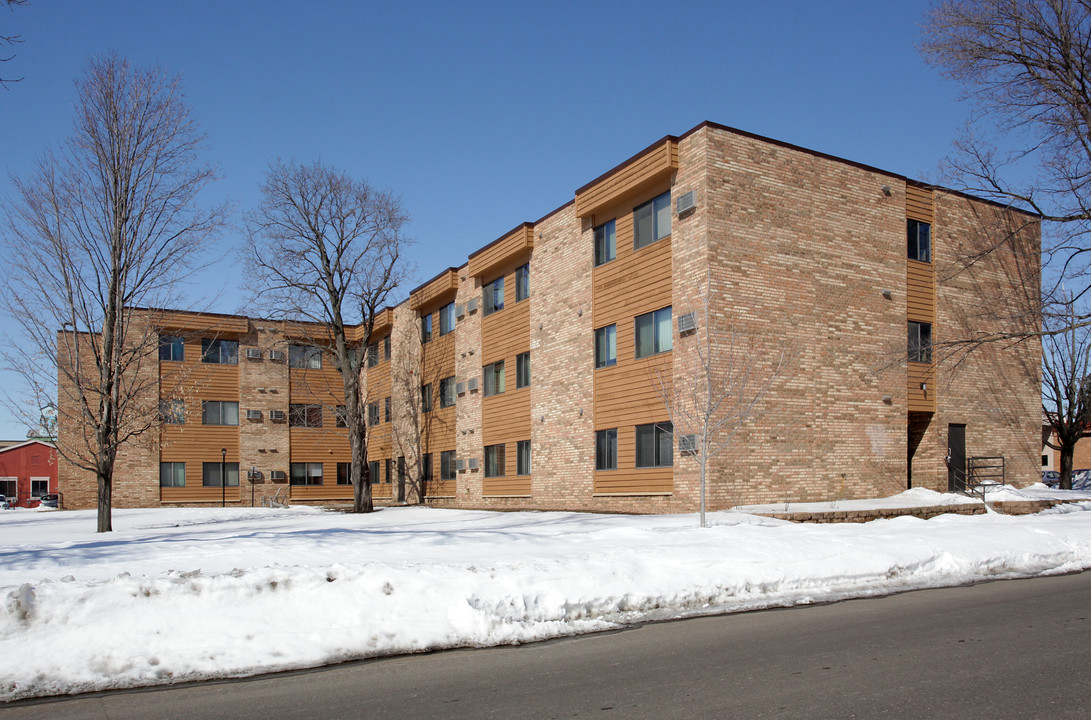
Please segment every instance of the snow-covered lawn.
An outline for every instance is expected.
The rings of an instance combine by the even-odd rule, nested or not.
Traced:
[[[1069,572],[1091,567],[1091,501],[1032,516],[943,516],[926,521],[910,517],[848,525],[799,525],[737,512],[710,513],[711,529],[700,530],[695,515],[631,516],[560,513],[512,513],[396,508],[359,516],[308,509],[179,509],[114,511],[114,534],[95,535],[93,512],[0,511],[0,699],[162,683],[314,666],[354,658],[448,647],[516,643],[610,628],[636,621],[807,603],[1000,578]],[[947,504],[949,497],[918,490],[874,505]],[[1026,492],[1066,496],[1036,485]]]

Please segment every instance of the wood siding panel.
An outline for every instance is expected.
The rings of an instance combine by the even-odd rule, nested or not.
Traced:
[[[436,305],[441,301],[453,299],[458,289],[459,275],[457,270],[449,269],[436,278],[412,293],[410,297],[410,305],[412,309],[418,311]]]
[[[333,363],[330,358],[323,356],[323,367],[319,369],[309,369],[293,368],[289,369],[289,403],[304,404],[320,404],[331,409],[343,403],[344,392],[342,380],[339,371],[329,366]],[[332,425],[333,419],[332,414],[324,413],[324,423],[328,420]]]
[[[470,256],[468,266],[468,274],[472,277],[492,276],[500,270],[501,266],[516,264],[524,261],[529,257],[534,245],[534,233],[533,224],[525,223],[514,231]]]
[[[220,503],[224,498],[228,502],[238,502],[241,498],[240,487],[227,487],[225,496],[224,489],[217,487],[201,487],[198,480],[198,484],[195,488],[189,486],[180,488],[172,487],[160,487],[160,501],[164,503],[185,503],[189,502],[200,503]]]
[[[531,496],[531,476],[503,476],[505,477],[483,478],[483,495],[495,497],[510,496],[527,497]]]
[[[935,364],[908,362],[907,367],[907,396],[909,412],[936,412],[936,394],[937,384],[935,380]],[[921,383],[926,383],[927,390],[921,390]]]
[[[353,500],[354,495],[352,485],[336,485],[336,464],[332,467],[333,475],[329,475],[330,469],[324,466],[324,485],[299,486],[301,485],[290,486],[290,496],[291,500],[304,501]]]
[[[910,259],[907,263],[907,319],[920,322],[935,323],[935,283],[934,266],[930,263],[926,263]]]
[[[575,202],[576,215],[581,218],[596,215],[604,209],[644,190],[649,186],[669,179],[674,170],[678,169],[678,154],[677,141],[668,138],[661,144],[646,151],[624,165],[614,172],[590,186],[583,188],[576,193]]]
[[[910,184],[906,185],[906,212],[907,218],[929,223],[934,223],[934,209],[933,194],[931,189]]]

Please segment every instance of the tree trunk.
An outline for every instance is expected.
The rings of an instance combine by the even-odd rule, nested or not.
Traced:
[[[1065,490],[1072,490],[1072,484],[1074,443],[1070,443],[1062,442],[1060,449],[1060,483],[1059,488]]]
[[[112,532],[112,484],[111,479],[112,471],[100,468],[97,473],[98,489],[98,494],[97,533]]]

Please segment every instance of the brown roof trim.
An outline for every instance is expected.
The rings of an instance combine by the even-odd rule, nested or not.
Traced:
[[[453,271],[457,273],[462,266],[456,267],[452,266],[444,269],[431,278],[427,280],[420,285],[409,292],[410,296],[422,290],[431,283],[441,278],[441,276]]]
[[[667,135],[629,158],[618,165],[614,167],[577,189],[574,194],[577,195],[609,176],[635,162],[648,153],[653,152],[662,148],[663,144],[669,141],[678,142],[679,138],[673,135]]]
[[[489,249],[519,230],[528,227],[533,227],[534,223],[528,222],[523,222],[489,243],[470,254],[467,258],[471,259]]]

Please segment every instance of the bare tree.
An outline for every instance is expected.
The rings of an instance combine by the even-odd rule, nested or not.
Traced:
[[[18,197],[6,206],[5,238],[11,263],[7,308],[23,327],[30,345],[4,357],[25,378],[36,407],[46,407],[56,387],[61,455],[77,467],[97,476],[98,532],[110,532],[114,465],[119,449],[159,422],[153,355],[158,343],[157,331],[147,314],[129,311],[136,306],[165,307],[177,301],[176,283],[194,269],[203,248],[223,224],[227,208],[198,209],[197,196],[216,176],[212,169],[197,162],[203,139],[182,96],[180,80],[157,68],[136,69],[116,54],[92,59],[77,83],[76,117],[73,132],[58,151],[44,154],[32,176],[13,179]]]
[[[369,512],[374,509],[367,463],[366,389],[361,380],[361,367],[372,339],[375,319],[410,273],[402,256],[407,243],[400,230],[409,219],[398,198],[318,162],[310,165],[275,163],[270,166],[262,187],[263,200],[247,217],[247,259],[261,296],[281,314],[319,324],[326,332],[331,354],[342,379],[346,426],[351,450],[351,480],[354,487],[353,512]],[[362,326],[362,332],[351,331],[356,324]]]
[[[0,35],[0,46],[13,46],[18,43],[22,42],[21,37],[17,35]],[[27,0],[5,0],[6,4],[9,9],[27,4]],[[0,77],[0,87],[6,88],[8,83],[17,82],[22,78],[12,79]],[[13,59],[14,55],[4,57],[0,57],[0,62],[7,62]]]
[[[965,87],[965,96],[977,109],[948,162],[946,182],[973,194],[1038,213],[1047,224],[1045,303],[1054,302],[1062,282],[1081,278],[1073,298],[1078,304],[1089,289],[1086,235],[1091,217],[1091,2],[1083,0],[945,0],[932,9],[926,19],[922,51],[926,59]],[[1086,311],[1071,319],[1084,325],[1091,317]],[[996,147],[997,140],[1009,146],[1003,149]]]
[[[688,330],[680,316],[678,343],[672,356],[681,366],[672,370],[669,366],[657,373],[657,391],[666,408],[681,455],[692,455],[698,463],[700,487],[700,526],[706,528],[706,503],[709,460],[729,447],[739,429],[755,415],[761,402],[790,365],[791,357],[785,348],[764,364],[755,360],[752,338],[743,328],[732,327],[721,333],[712,328],[710,291],[704,291],[697,309],[692,312],[693,328]],[[704,288],[710,288],[708,277]]]
[[[1047,334],[1043,340],[1042,366],[1043,376],[1043,409],[1052,437],[1046,440],[1047,447],[1060,452],[1060,488],[1071,490],[1074,451],[1077,442],[1086,435],[1091,418],[1091,328],[1077,327],[1071,318],[1078,314],[1070,302],[1067,320],[1063,315],[1047,320],[1046,329],[1051,330],[1056,325],[1064,330],[1056,334]]]

